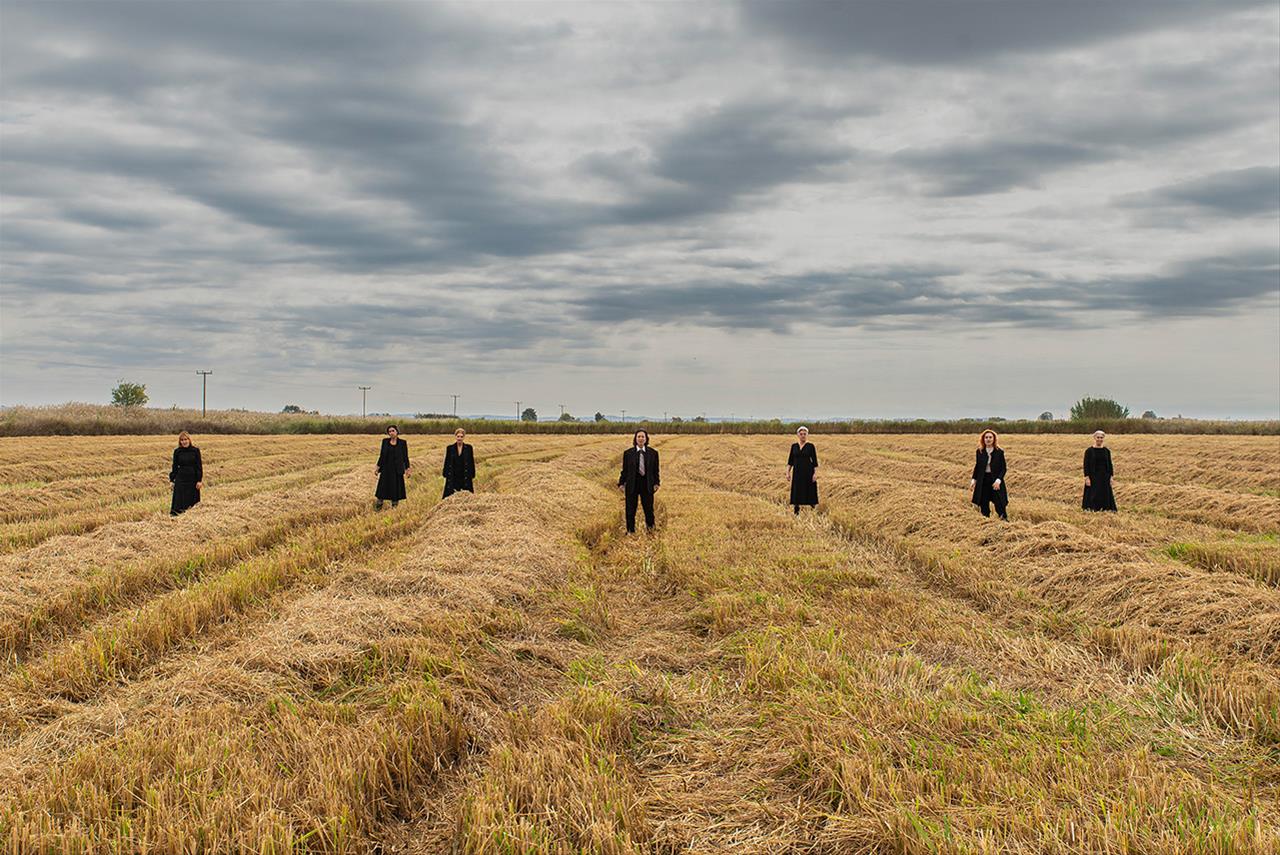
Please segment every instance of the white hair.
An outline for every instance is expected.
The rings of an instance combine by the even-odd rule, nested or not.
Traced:
[[[809,429],[805,426],[801,425],[798,429],[797,427],[796,433],[799,433],[801,431],[809,432]]]

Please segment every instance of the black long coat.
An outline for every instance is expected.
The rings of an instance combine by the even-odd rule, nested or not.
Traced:
[[[376,499],[398,501],[406,498],[405,473],[410,467],[407,443],[403,438],[397,438],[397,442],[393,446],[389,437],[382,440],[377,466],[379,470],[379,478],[375,493]]]
[[[1117,510],[1111,483],[1113,469],[1110,451],[1108,448],[1091,446],[1085,450],[1083,465],[1084,474],[1090,479],[1090,485],[1084,488],[1082,499],[1083,510],[1104,511],[1113,511]]]
[[[789,504],[813,506],[818,505],[818,486],[814,478],[818,462],[815,446],[807,442],[802,449],[799,443],[792,443],[787,465],[793,468]]]
[[[444,480],[444,488],[443,497],[447,497],[455,492],[464,490],[474,493],[473,484],[476,470],[472,445],[464,443],[460,455],[455,441],[446,448],[442,473]]]
[[[179,514],[200,502],[200,490],[196,488],[196,484],[203,481],[202,457],[199,449],[192,444],[184,448],[180,446],[174,449],[171,470],[169,478],[173,485],[173,492],[171,504],[171,514]]]
[[[1003,449],[994,448],[991,455],[991,465],[993,480],[1000,480],[1000,489],[991,491],[991,499],[1007,504],[1008,499],[1005,479],[1007,468]],[[972,478],[975,482],[972,498],[972,504],[981,505],[983,491],[985,486],[984,481],[986,462],[986,454],[985,449],[980,448],[976,451],[975,462]],[[994,497],[999,496],[998,500]]]
[[[624,452],[621,471],[618,484],[625,487],[626,494],[635,494],[638,490],[639,478],[637,447],[633,446]],[[646,475],[645,482],[649,492],[660,485],[659,456],[657,450],[646,446],[645,457]]]

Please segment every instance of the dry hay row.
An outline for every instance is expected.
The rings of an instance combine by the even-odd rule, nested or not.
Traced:
[[[831,518],[854,538],[891,548],[932,584],[965,597],[992,613],[1012,616],[1104,650],[1142,672],[1156,671],[1175,691],[1190,694],[1207,714],[1226,726],[1270,744],[1280,740],[1280,618],[1280,591],[1150,557],[1094,537],[1061,522],[1003,524],[980,519],[974,512],[948,503],[948,496],[930,487],[906,488],[877,479],[827,474],[822,487]],[[701,470],[711,484],[769,498],[781,492],[761,468],[743,470],[740,455],[721,449],[735,463],[703,463]]]
[[[1213,488],[1200,484],[1164,484],[1122,476],[1115,488],[1118,504],[1127,512],[1166,516],[1178,520],[1202,523],[1218,529],[1256,533],[1280,532],[1280,501],[1267,496]],[[972,465],[972,449],[966,458],[952,461],[940,461],[905,455],[886,457],[877,456],[876,471],[884,480],[953,488],[958,495],[967,491]],[[1078,509],[1083,488],[1082,476],[1076,473],[1042,472],[1023,468],[1019,459],[1010,454],[1010,497],[1016,502],[1027,496],[1056,502]],[[821,455],[822,471],[858,473],[858,468],[849,464],[850,456],[835,443],[825,443],[838,447]],[[764,452],[759,443],[738,441],[737,445],[759,454]]]
[[[578,684],[539,709],[516,716],[509,740],[460,799],[458,826],[466,852],[855,851],[931,851],[947,827],[954,844],[973,844],[987,834],[999,850],[1076,852],[1079,846],[1172,844],[1159,851],[1196,852],[1201,841],[1219,838],[1241,851],[1257,851],[1274,831],[1264,824],[1246,782],[1227,787],[1185,777],[1152,751],[1147,736],[1105,726],[1113,711],[1058,707],[974,678],[971,668],[925,664],[901,635],[919,627],[920,602],[881,588],[880,564],[848,566],[844,541],[789,520],[766,502],[691,488],[668,475],[661,505],[661,541],[615,540],[617,523],[590,538],[603,565],[591,609],[565,628],[600,652],[568,663]],[[658,635],[629,640],[625,622],[663,628],[678,604],[688,608],[687,628],[713,636],[723,633],[736,652],[689,668],[689,640]],[[814,701],[807,673],[826,652],[797,649],[809,637],[839,638],[866,660],[859,682],[815,680],[829,695]],[[866,764],[870,782],[864,803],[841,802],[825,764],[842,770],[863,757],[857,746],[813,722],[855,733],[875,732],[888,744]],[[949,787],[938,788],[923,758],[903,768],[903,751],[917,739],[956,753]],[[928,639],[940,649],[972,647],[976,639],[957,633],[948,602],[928,623],[954,640]],[[991,758],[969,736],[977,718],[1010,744]],[[958,696],[933,705],[923,700],[937,687],[910,683],[914,670],[925,670]],[[1107,667],[1085,661],[1082,670],[1045,676],[1078,681],[1080,697],[1098,694],[1088,677]],[[1200,750],[1219,751],[1220,734],[1211,731],[1185,747],[1191,768]],[[1035,640],[1018,658],[1023,669],[1047,668]],[[1060,645],[1054,665],[1080,665],[1080,653]],[[987,668],[1000,673],[1015,642],[1008,641]],[[842,709],[865,695],[875,700],[846,716]],[[1081,747],[1076,730],[1101,730]],[[1183,740],[1184,724],[1158,734]],[[1114,675],[1107,685],[1123,693],[1126,681]],[[1080,770],[1059,784],[1061,765]],[[798,641],[791,649],[768,647],[781,639]],[[652,604],[635,597],[637,580]],[[847,625],[847,637],[825,628]],[[952,709],[940,731],[937,715]],[[993,796],[992,779],[1007,782]]]
[[[175,520],[167,517],[108,526],[87,537],[52,539],[29,551],[0,557],[0,578],[6,585],[0,596],[0,657],[15,665],[42,644],[80,626],[94,616],[137,603],[140,599],[192,584],[289,539],[311,527],[353,517],[367,508],[368,476],[362,473],[342,476],[297,490],[278,491],[183,515]]]
[[[17,460],[0,464],[0,485],[16,482],[33,482],[41,485],[57,481],[71,482],[141,471],[167,471],[176,442],[173,436],[159,437],[131,437],[121,442],[108,442],[106,437],[81,437],[62,440],[59,445],[43,448],[31,438],[0,438],[0,451],[7,447]],[[204,436],[195,438],[203,456],[215,465],[264,454],[303,450],[322,455],[369,453],[371,437],[236,437]],[[376,456],[376,443],[372,453]]]
[[[9,769],[26,783],[0,801],[0,835],[28,849],[60,844],[72,851],[179,849],[197,840],[205,850],[368,852],[371,835],[420,807],[433,781],[469,750],[475,737],[468,723],[490,719],[503,689],[476,675],[468,661],[476,656],[496,667],[483,636],[489,621],[503,622],[530,589],[555,584],[575,561],[571,527],[599,501],[574,477],[535,465],[520,480],[530,488],[521,496],[486,493],[459,496],[441,505],[393,554],[350,563],[324,586],[287,604],[268,622],[198,659],[184,658],[129,684],[111,706],[62,722],[63,732],[24,741],[10,752]],[[40,750],[49,743],[87,746],[41,767]],[[107,736],[100,730],[103,717],[119,719]]]
[[[111,524],[135,521],[166,514],[170,505],[170,493],[166,492],[149,498],[35,522],[0,525],[0,554],[32,547],[50,538],[62,535],[84,535]],[[211,502],[228,502],[272,491],[304,487],[352,470],[348,461],[335,462],[295,472],[246,479],[225,487],[207,487],[202,493],[202,505]]]
[[[1196,485],[1211,488],[1274,495],[1280,488],[1280,441],[1272,437],[1185,437],[1163,438],[1145,437],[1109,437],[1118,479],[1124,482],[1145,481],[1174,486]],[[817,437],[823,448],[833,447],[841,452],[851,448],[864,449],[869,455],[930,462],[938,468],[971,467],[975,438],[891,437],[890,444],[876,443],[871,438]],[[1003,436],[1001,440],[1019,472],[1061,477],[1082,476],[1082,457],[1091,439],[1085,436],[1067,446],[1065,437]],[[1188,457],[1186,447],[1195,442],[1200,453]],[[1220,440],[1206,445],[1204,440]]]
[[[928,851],[931,846],[992,846],[1063,852],[1132,846],[1150,851],[1198,851],[1196,841],[1222,837],[1243,851],[1257,851],[1277,833],[1260,820],[1276,793],[1254,802],[1255,777],[1238,780],[1229,788],[1203,759],[1221,750],[1222,736],[1211,726],[1190,737],[1183,717],[1157,720],[1158,685],[1138,686],[1072,647],[1034,634],[1019,636],[932,592],[898,588],[893,569],[862,548],[854,570],[838,562],[845,549],[830,535],[818,538],[774,509],[770,526],[726,493],[699,497],[707,510],[682,527],[679,513],[663,537],[678,578],[692,579],[700,599],[717,612],[715,587],[747,602],[732,612],[744,670],[739,684],[769,712],[759,728],[771,737],[760,753],[806,780],[805,797],[835,808],[819,826],[828,851]],[[1179,787],[1190,793],[1182,807],[1208,807],[1215,818],[1182,826],[1168,818],[1179,814]],[[1245,742],[1216,760],[1225,766],[1251,756],[1254,776],[1267,770]],[[801,609],[796,583],[812,592]],[[702,789],[693,786],[691,802],[702,808]],[[709,754],[738,757],[737,745]],[[797,543],[790,529],[801,529],[809,543]],[[778,559],[803,555],[800,567]],[[1173,751],[1180,755],[1174,765],[1162,756]]]
[[[153,467],[144,470],[100,478],[79,480],[70,486],[55,482],[39,489],[26,491],[9,502],[0,514],[0,524],[58,517],[63,514],[92,512],[103,508],[158,496],[167,496],[171,490],[167,468]],[[308,451],[290,451],[240,457],[226,463],[205,461],[204,482],[206,489],[216,489],[281,473],[292,473],[341,462],[354,465],[350,454],[331,454],[321,455]]]

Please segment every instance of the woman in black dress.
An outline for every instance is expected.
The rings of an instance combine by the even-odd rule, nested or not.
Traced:
[[[171,471],[168,478],[173,485],[173,489],[170,515],[175,516],[182,513],[199,502],[203,478],[202,460],[199,449],[193,445],[190,436],[185,430],[178,435],[178,446],[173,453]]]
[[[792,444],[787,464],[790,484],[790,502],[793,506],[794,512],[798,516],[801,505],[816,506],[818,502],[818,493],[816,477],[816,469],[818,465],[816,450],[813,444],[808,442],[808,428],[803,426],[797,430],[798,441]]]
[[[972,503],[978,506],[984,516],[990,516],[990,505],[994,503],[998,516],[1007,522],[1008,518],[1006,511],[1008,502],[1007,489],[1005,484],[1006,464],[1003,450],[999,447],[996,432],[988,429],[981,434],[971,481],[972,495]]]
[[[1082,509],[1090,511],[1117,511],[1112,488],[1113,467],[1110,452],[1105,446],[1105,431],[1098,430],[1093,434],[1094,444],[1085,451],[1083,464],[1084,478],[1084,488],[1082,500]]]
[[[399,437],[397,428],[394,424],[387,427],[388,437],[382,440],[379,456],[375,471],[378,476],[378,481],[375,493],[376,498],[375,509],[382,509],[385,500],[390,500],[394,509],[406,496],[405,480],[409,473],[410,465],[406,441]]]
[[[447,498],[455,492],[462,491],[474,492],[473,481],[475,474],[475,465],[472,445],[465,443],[465,430],[459,427],[455,432],[455,442],[446,448],[443,467],[444,487],[443,498]]]

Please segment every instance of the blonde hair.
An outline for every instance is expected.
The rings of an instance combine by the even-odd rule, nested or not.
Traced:
[[[992,429],[986,429],[980,434],[978,447],[980,450],[985,448],[984,438],[986,434],[990,433],[993,437],[992,448],[999,448],[998,441],[998,434]]]
[[[178,438],[179,446],[184,438],[191,442],[191,437],[187,431],[183,430],[178,434]]]

